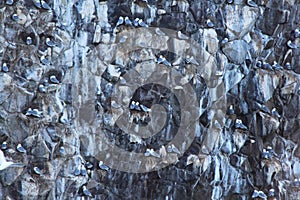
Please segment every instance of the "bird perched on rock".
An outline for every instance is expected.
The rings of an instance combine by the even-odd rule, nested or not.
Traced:
[[[27,45],[31,45],[32,43],[33,42],[31,37],[29,35],[26,39],[26,43]]]
[[[14,1],[12,0],[6,0],[6,5],[13,5]]]
[[[139,24],[139,20],[141,20],[139,18],[135,18],[133,21],[133,24],[136,28]]]
[[[55,42],[49,38],[46,38],[46,42],[45,42],[47,46],[52,47],[56,46],[55,45]]]
[[[235,124],[235,128],[238,129],[246,130],[249,128],[245,125],[244,125],[241,119],[236,119]]]
[[[104,161],[99,161],[98,165],[100,169],[107,171],[109,170],[109,167],[102,162]]]
[[[252,0],[247,0],[247,5],[251,7],[257,7],[257,4]]]
[[[9,72],[9,68],[7,64],[8,63],[4,63],[3,62],[1,71],[5,72]]]
[[[160,56],[157,58],[157,63],[159,64],[163,64],[167,66],[171,67],[171,63],[162,55],[158,55]]]
[[[51,7],[43,0],[32,0],[34,4],[37,8],[43,8],[45,10],[51,10]]]
[[[173,144],[172,144],[167,147],[167,151],[170,153],[175,152],[173,153],[181,154],[181,153],[177,147]]]
[[[92,195],[90,191],[88,190],[86,186],[83,186],[82,191],[83,189],[83,194],[86,196],[92,197]]]
[[[214,26],[214,24],[209,18],[206,22],[206,24],[208,27],[209,28],[213,28]]]
[[[155,157],[160,158],[160,155],[155,151],[153,150],[155,149],[146,149],[146,152],[144,154],[146,157],[151,156]]]
[[[0,171],[5,169],[9,167],[22,167],[25,165],[21,163],[15,163],[11,161],[7,161],[1,149],[0,151]]]
[[[296,43],[295,45],[290,39],[287,43],[287,46],[292,49],[296,49],[297,47]]]
[[[254,191],[251,197],[254,198],[263,199],[267,199],[267,195],[262,191],[260,191],[254,190]]]
[[[116,24],[116,26],[119,26],[123,24],[124,22],[124,17],[120,16]]]
[[[142,27],[148,27],[148,25],[141,19],[138,20],[138,25]]]
[[[132,25],[132,23],[130,19],[128,19],[130,18],[126,16],[124,19],[125,25],[130,26]]]
[[[290,70],[292,69],[291,65],[288,61],[285,65],[285,69]]]
[[[1,145],[1,149],[3,150],[7,149],[7,142],[5,140]]]
[[[34,167],[33,170],[36,174],[41,175],[43,174],[41,169],[37,167]]]
[[[50,77],[50,81],[55,84],[59,84],[60,82],[56,77],[55,75],[51,75]]]

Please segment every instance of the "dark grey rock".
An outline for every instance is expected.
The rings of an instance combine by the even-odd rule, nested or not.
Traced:
[[[0,176],[1,184],[4,186],[9,186],[13,184],[18,178],[22,173],[23,172],[23,168],[15,167],[9,167],[2,171],[0,171]]]
[[[261,29],[263,33],[269,35],[273,35],[274,32],[276,28],[279,23],[283,23],[286,21],[284,11],[267,7],[264,11],[263,15],[259,24],[259,28]]]
[[[299,76],[300,72],[299,25],[299,1],[234,0],[192,1],[117,0],[105,1],[48,1],[32,0],[20,1],[6,0],[0,3],[0,62],[1,66],[0,81],[0,142],[8,160],[25,163],[26,168],[8,168],[1,172],[0,199],[73,199],[84,198],[107,199],[202,199],[237,199],[260,198],[299,199],[299,161],[300,154],[299,141]],[[167,109],[173,121],[167,123],[161,137],[141,138],[123,131],[121,127],[114,126],[115,114],[128,109],[132,118],[124,125],[139,128],[153,122],[158,125],[163,120],[152,118],[157,109],[149,103],[148,94],[136,91],[131,86],[143,79],[150,81],[156,76],[165,81],[184,84],[192,86],[201,105],[195,131],[187,130],[184,134],[196,133],[191,145],[183,154],[181,150],[186,143],[170,144],[176,130],[171,128],[190,121],[192,117],[180,117],[174,105]],[[154,159],[160,159],[168,166],[148,173],[127,173],[125,169],[138,170],[140,159],[134,156],[137,152],[149,161],[147,167],[152,165]],[[111,149],[102,147],[106,143],[113,143],[128,153],[124,162],[118,170],[113,167],[115,163],[109,162],[114,155],[107,152]],[[169,94],[153,87],[153,91],[163,93],[155,96],[165,103],[176,101],[165,97]],[[173,78],[164,76],[164,69],[177,71],[180,76]],[[187,92],[179,86],[175,88],[181,98]],[[101,159],[94,153],[101,149],[105,156]],[[180,106],[191,103],[188,97]],[[20,151],[16,144],[22,144],[24,149]],[[176,162],[169,166],[169,162],[173,157]],[[199,112],[197,106],[190,109]],[[214,109],[218,104],[223,109]],[[163,27],[173,29],[164,31]]]

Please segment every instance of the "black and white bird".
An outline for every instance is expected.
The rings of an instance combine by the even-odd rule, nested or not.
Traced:
[[[276,117],[279,118],[281,117],[276,108],[275,107],[271,110],[271,114]]]
[[[167,151],[170,153],[175,152],[173,153],[181,154],[181,153],[177,147],[173,144],[169,145],[168,144]]]
[[[133,24],[136,28],[139,24],[139,20],[141,20],[139,18],[135,18],[133,21]]]
[[[182,31],[178,31],[178,35],[177,35],[179,39],[181,39],[185,40],[189,39],[189,37],[181,32]]]
[[[163,55],[159,55],[159,57],[157,59],[157,63],[159,64],[163,64],[167,66],[171,67],[171,63],[168,61],[167,60]]]
[[[1,70],[2,71],[7,73],[8,71],[9,73],[9,68],[7,64],[7,63],[4,62],[2,65]]]
[[[235,124],[235,128],[238,129],[247,130],[248,129],[247,126],[244,125],[241,119],[236,119]]]
[[[272,65],[266,62],[265,61],[262,65],[262,68],[268,70],[273,70]]]
[[[142,27],[148,27],[148,25],[141,19],[138,20],[138,25]]]
[[[278,70],[283,70],[283,67],[275,61],[274,62],[272,66],[272,67],[275,71]]]
[[[38,87],[39,92],[44,93],[46,93],[46,89],[44,85],[42,84],[41,83]]]
[[[36,174],[41,175],[43,174],[41,169],[37,168],[39,167],[34,167],[33,170]]]
[[[41,55],[40,61],[45,65],[50,65],[51,62],[48,60],[50,59],[48,59],[43,55],[42,57]]]
[[[32,0],[33,4],[38,8],[42,8],[42,6],[40,0]]]
[[[229,40],[226,36],[221,42],[222,47],[223,46],[227,43],[229,42]]]
[[[258,198],[267,199],[267,195],[262,191],[254,190],[253,195],[252,193],[252,198]]]
[[[20,144],[18,144],[17,147],[17,151],[21,153],[26,153],[26,149]]]
[[[51,10],[51,8],[44,0],[40,0],[41,4],[41,7],[46,10]]]
[[[258,68],[262,68],[262,60],[261,62],[260,60],[256,62],[256,67]]]
[[[20,21],[20,19],[18,15],[18,13],[17,15],[16,13],[12,15],[12,19],[15,21]]]
[[[93,168],[93,164],[89,162],[88,161],[85,165],[87,169],[92,169]]]
[[[232,104],[228,107],[227,112],[227,114],[230,115],[234,115],[235,114],[234,105]]]
[[[1,148],[2,150],[6,150],[7,148],[7,142],[5,141],[1,144]]]
[[[210,28],[213,28],[214,27],[214,23],[209,19],[206,21],[206,25]]]
[[[287,43],[287,46],[292,49],[296,49],[297,47],[296,43],[295,45],[290,39]]]
[[[51,82],[55,84],[59,84],[60,82],[56,77],[55,75],[51,75],[49,78]]]
[[[32,43],[33,42],[31,37],[29,35],[26,39],[26,43],[27,45],[31,45]]]
[[[269,108],[265,105],[262,103],[257,102],[253,102],[253,108],[257,109],[269,114],[271,112]]]
[[[28,116],[33,116],[39,118],[43,117],[42,116],[42,111],[37,110],[39,109],[34,109],[30,108],[26,111],[25,115]]]
[[[87,186],[83,186],[82,190],[84,195],[87,196],[92,197],[92,195],[90,191],[85,187]]]
[[[294,186],[299,187],[300,185],[300,178],[295,178],[293,182]]]
[[[270,159],[274,157],[272,156],[278,157],[278,156],[271,146],[267,146],[266,150],[264,147],[262,154],[262,157],[265,159]]]
[[[122,16],[120,16],[116,24],[116,26],[119,26],[123,24],[124,22],[124,17]]]
[[[11,161],[7,161],[1,149],[0,152],[0,171],[1,171],[9,167],[24,167],[24,164],[20,163],[15,163]]]
[[[285,65],[285,69],[290,70],[292,69],[292,67],[290,63],[291,62],[287,62]]]
[[[247,0],[247,5],[251,7],[257,7],[257,4],[252,0]]]
[[[51,10],[51,7],[43,0],[32,0],[33,4],[38,8],[41,9],[42,8],[46,10]]]
[[[101,170],[103,170],[108,171],[109,169],[109,167],[102,162],[104,161],[99,161],[98,165]]]
[[[132,101],[129,108],[132,110],[134,110],[141,111],[140,104],[139,102]]]
[[[275,196],[275,190],[276,189],[272,188],[270,190],[269,188],[268,196],[271,197]]]
[[[155,150],[154,152],[154,149],[146,149],[146,152],[143,154],[147,157],[151,156],[155,157],[160,158],[159,152],[158,154]]]
[[[126,16],[124,20],[125,21],[125,25],[130,26],[132,25],[132,23],[130,19],[128,19],[130,18]]]
[[[6,5],[13,5],[14,1],[15,0],[6,0]]]
[[[46,45],[50,47],[54,47],[56,45],[54,41],[49,38],[46,38],[46,42],[45,40]]]

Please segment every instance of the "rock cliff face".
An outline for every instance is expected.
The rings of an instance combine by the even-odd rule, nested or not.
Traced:
[[[0,153],[1,168],[8,161],[24,165],[10,166],[0,171],[0,199],[222,199],[300,199],[300,0],[183,0],[158,1],[148,0],[112,0],[106,1],[84,0],[0,0],[0,143],[4,158]]]

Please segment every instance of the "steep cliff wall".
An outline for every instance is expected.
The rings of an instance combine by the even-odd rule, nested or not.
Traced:
[[[0,199],[112,199],[300,199],[300,19],[300,1],[296,0],[187,0],[160,1],[146,0],[112,0],[108,1],[86,0],[0,0],[0,144],[6,160],[24,164],[0,170]]]

